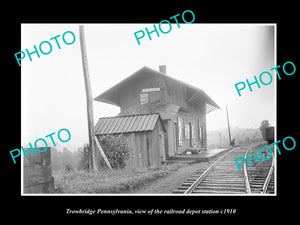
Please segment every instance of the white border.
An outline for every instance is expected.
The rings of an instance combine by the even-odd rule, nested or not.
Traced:
[[[62,194],[56,193],[49,193],[34,194],[24,193],[23,182],[23,167],[24,163],[23,154],[21,154],[21,196],[92,196],[130,196],[167,196],[178,197],[186,196],[184,197],[207,196],[262,196],[277,196],[277,151],[273,151],[275,152],[274,158],[275,156],[274,175],[274,194],[136,194],[132,193],[124,194],[111,194],[107,193],[103,194],[92,194],[60,193]],[[277,64],[277,23],[227,23],[223,24],[215,23],[204,23],[202,24],[215,25],[248,25],[265,26],[269,26],[273,25],[275,27],[274,32],[274,64],[275,62],[274,68]],[[277,79],[273,79],[275,80],[275,86],[274,90],[275,94],[275,126],[274,124],[275,130],[275,143],[277,140]],[[198,22],[194,24],[199,24]],[[22,35],[22,30],[21,32]],[[22,89],[22,84],[21,86]],[[22,29],[22,25],[21,28]],[[22,75],[21,78],[22,79]]]

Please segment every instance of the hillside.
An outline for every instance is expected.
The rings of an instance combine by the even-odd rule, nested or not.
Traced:
[[[235,138],[235,141],[236,145],[246,144],[251,142],[258,141],[262,140],[262,136],[260,131],[259,128],[244,128],[235,127],[231,128],[231,139]],[[207,136],[208,148],[219,148],[220,146],[220,133],[221,135],[221,147],[228,146],[229,144],[229,140],[228,129],[226,128],[222,128],[220,129],[209,131],[207,131]]]

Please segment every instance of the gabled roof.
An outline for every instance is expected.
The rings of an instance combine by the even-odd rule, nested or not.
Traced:
[[[140,69],[131,75],[109,89],[95,98],[94,99],[94,100],[103,102],[111,104],[118,106],[117,94],[119,90],[125,87],[136,79],[141,78],[139,77],[143,76],[147,77],[153,75],[161,76],[165,79],[167,79],[182,85],[188,88],[188,90],[191,96],[187,101],[191,103],[192,102],[199,103],[203,101],[204,99],[206,106],[206,113],[208,113],[218,108],[220,108],[203,90],[186,83],[177,79],[160,72],[152,69],[148,67],[145,66]]]
[[[116,134],[122,133],[139,132],[149,131],[153,130],[157,122],[160,118],[159,114],[147,114],[145,115],[134,115],[126,116],[108,117],[100,118],[97,123],[95,127],[95,135]]]

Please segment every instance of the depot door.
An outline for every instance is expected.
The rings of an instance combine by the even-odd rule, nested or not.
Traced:
[[[179,130],[178,123],[176,122],[174,122],[174,126],[175,136],[175,153],[179,152],[178,151],[179,141]]]
[[[192,141],[193,137],[192,139],[193,135],[192,131],[193,133],[192,124],[193,123],[189,122],[189,135],[190,143],[190,147],[193,147],[193,139]]]

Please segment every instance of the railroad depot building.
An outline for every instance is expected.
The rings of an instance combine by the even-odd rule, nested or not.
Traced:
[[[203,90],[178,80],[170,76],[166,75],[166,65],[161,65],[157,71],[145,66],[95,98],[94,100],[118,106],[121,110],[117,117],[112,117],[100,118],[95,127],[95,135],[123,135],[128,145],[130,153],[129,166],[132,168],[141,168],[160,165],[164,161],[170,156],[184,153],[186,150],[205,151],[207,146],[206,129],[206,114],[216,109],[220,108]]]

